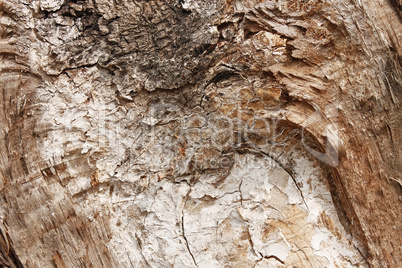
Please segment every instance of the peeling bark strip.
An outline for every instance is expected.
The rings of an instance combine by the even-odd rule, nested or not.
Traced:
[[[275,1],[237,0],[158,0],[150,1],[0,0],[0,266],[9,267],[252,267],[402,267],[402,219],[401,108],[402,90],[400,1],[279,0]]]

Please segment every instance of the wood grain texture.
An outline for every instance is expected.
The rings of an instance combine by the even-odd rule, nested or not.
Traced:
[[[218,267],[290,267],[294,266],[313,267],[400,267],[402,263],[402,165],[401,161],[402,33],[400,1],[314,0],[305,1],[207,0],[106,1],[45,0],[41,1],[1,0],[0,8],[0,265],[7,267]]]

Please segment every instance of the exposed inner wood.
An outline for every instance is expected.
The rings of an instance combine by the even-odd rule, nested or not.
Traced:
[[[0,266],[13,267],[402,267],[402,190],[401,41],[401,1],[275,0],[158,0],[150,1],[0,0]]]

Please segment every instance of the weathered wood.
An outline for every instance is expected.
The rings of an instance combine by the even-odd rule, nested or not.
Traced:
[[[1,0],[0,5],[0,265],[8,267],[219,267],[227,265],[231,267],[402,267],[402,245],[401,83],[401,1],[310,0],[306,1],[198,0],[165,0],[145,1]]]

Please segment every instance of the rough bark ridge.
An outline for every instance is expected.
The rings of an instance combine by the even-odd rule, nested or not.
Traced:
[[[8,267],[129,267],[294,267],[402,267],[402,245],[401,83],[401,1],[308,0],[304,1],[210,0],[131,0],[39,0],[0,0],[0,7],[0,218],[0,265]]]

